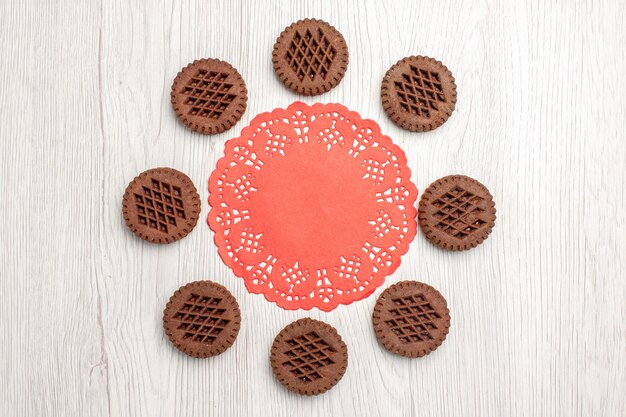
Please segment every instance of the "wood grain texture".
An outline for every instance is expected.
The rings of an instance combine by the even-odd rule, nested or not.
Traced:
[[[0,236],[0,416],[389,416],[626,416],[626,203],[625,2],[617,0],[482,2],[384,1],[134,1],[7,0],[0,2],[0,165],[1,215],[5,225]],[[126,184],[139,172],[155,166],[170,166],[186,172],[200,189],[204,219],[208,211],[206,182],[227,141],[259,113],[297,101],[339,102],[374,120],[405,150],[419,190],[441,176],[458,172],[481,180],[493,193],[499,215],[493,235],[480,247],[464,253],[443,252],[418,235],[397,272],[387,280],[417,279],[433,285],[448,298],[452,316],[451,332],[441,348],[423,359],[409,360],[389,354],[377,344],[370,319],[376,296],[329,313],[286,312],[245,290],[244,286],[220,260],[209,229],[203,222],[185,239],[170,246],[149,245],[129,234],[119,208]],[[162,330],[161,314],[170,294],[183,283],[208,278],[226,285],[241,302],[243,327],[234,347],[215,359],[199,360],[180,355],[168,342]],[[346,376],[334,389],[318,398],[302,398],[283,389],[272,376],[268,358],[272,339],[288,322],[308,315],[336,326],[351,352]],[[283,87],[272,72],[271,53],[274,40],[285,26],[303,17],[324,18],[344,34],[351,53],[347,77],[333,91],[316,98],[298,97]],[[227,60],[241,72],[249,87],[248,110],[233,130],[211,138],[192,133],[176,121],[169,100],[170,84],[181,67],[201,56]],[[459,95],[456,111],[443,127],[419,135],[398,129],[385,116],[379,98],[381,77],[400,57],[427,54],[443,61],[456,77]]]

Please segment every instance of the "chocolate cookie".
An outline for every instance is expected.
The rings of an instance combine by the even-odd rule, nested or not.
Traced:
[[[442,248],[455,251],[466,250],[477,246],[487,238],[495,224],[496,215],[495,204],[491,195],[486,187],[478,181],[463,175],[452,175],[440,179],[431,184],[424,192],[419,203],[418,216],[419,223],[426,237],[434,243]]]
[[[348,356],[347,348],[335,328],[323,322],[308,318],[304,318],[291,323],[276,336],[272,346],[270,360],[273,371],[278,380],[288,389],[294,392],[305,395],[317,395],[327,391],[337,384],[346,371]]]
[[[377,337],[386,349],[396,354],[412,358],[424,356],[439,347],[446,337],[450,324],[450,317],[446,301],[438,291],[429,285],[415,281],[403,281],[389,287],[381,294],[376,303],[373,315],[373,324]]]
[[[170,340],[180,351],[197,358],[204,358],[221,354],[233,344],[239,332],[241,319],[239,307],[237,301],[227,289],[221,285],[210,281],[196,281],[179,288],[172,296],[166,306],[163,319],[165,332]]]
[[[245,82],[237,70],[226,62],[211,58],[197,60],[190,64],[179,72],[173,83],[171,95],[172,104],[178,118],[188,127],[197,132],[207,134],[214,134],[221,133],[229,129],[239,120],[246,109],[247,103],[247,91]]]
[[[123,199],[123,216],[127,225],[133,233],[142,239],[154,243],[171,243],[185,237],[196,225],[200,211],[200,200],[197,190],[188,176],[172,168],[154,168],[140,174],[127,186]]]
[[[342,35],[331,25],[323,21],[315,19],[304,19],[292,24],[281,33],[274,46],[273,55],[274,68],[282,83],[295,92],[305,95],[317,95],[328,91],[336,86],[341,81],[345,74],[349,59],[347,45]]]
[[[382,82],[381,95],[383,106],[385,111],[395,124],[407,130],[424,132],[437,128],[447,120],[455,108],[457,96],[455,80],[448,68],[440,62],[432,58],[421,56],[412,56],[400,60],[388,70]]]

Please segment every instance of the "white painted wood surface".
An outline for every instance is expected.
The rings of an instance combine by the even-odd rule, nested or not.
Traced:
[[[477,2],[407,1],[137,1],[3,0],[0,4],[0,214],[4,221],[0,239],[0,416],[472,416],[626,416],[626,366],[626,103],[626,5],[622,0]],[[405,150],[419,190],[443,175],[462,172],[484,182],[495,196],[499,216],[492,236],[479,248],[463,253],[442,252],[418,235],[398,271],[387,280],[416,279],[431,283],[448,298],[453,319],[449,337],[439,350],[420,360],[407,360],[385,352],[377,343],[369,320],[376,296],[332,312],[287,312],[246,291],[243,284],[220,260],[209,229],[202,221],[186,239],[168,246],[148,245],[127,232],[120,212],[123,190],[136,173],[155,166],[172,166],[189,174],[201,191],[204,218],[208,212],[206,182],[226,142],[259,113],[296,101],[340,102],[374,120]],[[183,283],[208,278],[224,284],[238,297],[245,320],[234,347],[212,360],[186,358],[169,344],[161,328],[162,309],[171,293]],[[274,336],[287,322],[309,315],[336,325],[350,349],[347,375],[333,390],[317,398],[301,398],[283,389],[272,376],[267,356]],[[379,102],[379,85],[386,68],[411,53],[435,56],[449,66],[458,81],[459,99],[455,113],[444,126],[426,135],[404,132],[390,123]],[[211,138],[192,133],[176,121],[169,102],[170,83],[181,67],[198,57],[217,57],[231,62],[243,75],[250,89],[248,110],[234,130]],[[350,49],[350,65],[344,81],[331,92],[316,98],[300,98],[284,88],[273,74],[270,50],[283,27],[304,16],[328,20],[344,34]]]

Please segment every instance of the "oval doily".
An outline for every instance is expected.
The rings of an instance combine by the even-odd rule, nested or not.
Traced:
[[[249,292],[265,294],[266,299],[286,309],[309,309],[316,307],[324,311],[368,297],[399,265],[416,233],[416,186],[411,182],[404,152],[387,137],[381,134],[379,126],[372,120],[364,120],[357,114],[338,104],[316,104],[312,106],[297,102],[286,108],[258,115],[242,132],[241,136],[226,142],[225,153],[209,179],[210,205],[208,223],[213,230],[221,258],[245,283]]]

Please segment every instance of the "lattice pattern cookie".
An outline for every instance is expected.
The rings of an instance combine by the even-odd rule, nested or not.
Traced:
[[[437,180],[426,189],[420,201],[418,215],[420,225],[427,238],[437,245],[445,249],[456,251],[469,249],[475,247],[484,241],[490,234],[495,224],[496,214],[495,204],[491,195],[486,187],[479,182],[469,177],[461,175],[452,175]]]
[[[448,68],[440,62],[429,57],[417,56],[410,56],[399,61],[387,71],[381,86],[381,97],[384,109],[388,115],[398,126],[411,131],[427,131],[437,128],[447,120],[455,108],[457,95],[455,80]]]
[[[236,69],[226,62],[214,59],[201,59],[194,62],[181,70],[174,81],[172,88],[171,97],[172,104],[178,118],[188,127],[197,132],[207,134],[215,134],[223,132],[231,128],[240,118],[247,108],[247,90],[244,80]]]
[[[221,285],[210,281],[197,281],[183,286],[173,294],[168,303],[164,312],[164,329],[171,342],[181,351],[191,356],[201,358],[218,355],[223,352],[233,344],[239,332],[241,319],[239,307],[237,301],[227,289]]]
[[[274,68],[282,83],[295,92],[305,95],[314,95],[321,94],[335,87],[342,79],[346,71],[348,63],[348,51],[346,43],[342,35],[332,26],[324,21],[313,19],[305,19],[292,24],[283,31],[275,43],[273,54],[273,60]]]
[[[438,291],[429,285],[415,281],[403,281],[391,286],[382,293],[376,303],[373,315],[373,323],[376,334],[379,340],[387,350],[400,355],[410,357],[421,357],[436,349],[446,337],[450,324],[450,316],[446,301]]]
[[[335,329],[326,323],[308,318],[292,322],[277,335],[272,346],[270,360],[273,371],[278,380],[290,390],[303,395],[315,395],[320,394],[332,388],[342,377],[346,370],[348,356],[347,347]]]
[[[134,234],[147,241],[154,243],[171,243],[185,237],[196,225],[200,211],[200,200],[196,188],[188,176],[172,168],[154,168],[146,171],[137,176],[128,186],[123,198],[123,214],[126,224]]]

